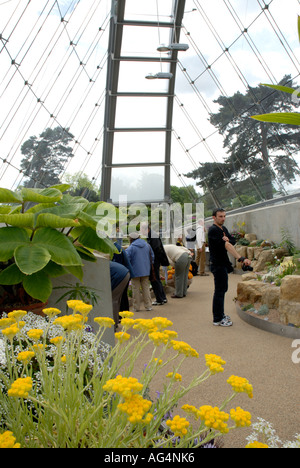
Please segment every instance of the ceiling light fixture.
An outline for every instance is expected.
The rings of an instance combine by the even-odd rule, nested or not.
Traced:
[[[186,51],[189,49],[189,45],[188,44],[180,43],[172,43],[167,46],[165,44],[161,44],[157,49],[157,51],[161,52],[180,51]]]
[[[152,80],[153,79],[171,79],[173,78],[173,74],[168,72],[160,72],[155,74],[149,73],[148,75],[144,78]]]

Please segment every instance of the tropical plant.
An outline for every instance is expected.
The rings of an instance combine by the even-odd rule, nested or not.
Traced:
[[[300,113],[290,112],[281,113],[271,113],[260,115],[251,116],[253,119],[264,122],[276,123],[292,125],[299,126],[300,124]],[[269,88],[289,94],[293,95],[295,101],[299,102],[300,98],[300,88],[295,89],[290,87],[277,85],[264,84],[263,86],[269,87]],[[298,29],[299,41],[300,39],[300,15],[298,18]]]
[[[0,187],[0,220],[5,226],[0,228],[0,260],[2,268],[0,275],[0,284],[4,288],[2,298],[8,297],[11,302],[15,292],[21,301],[24,292],[33,298],[43,302],[47,301],[52,291],[51,277],[57,277],[70,272],[81,281],[83,277],[82,259],[97,261],[93,251],[107,253],[112,255],[116,250],[112,242],[107,237],[97,235],[97,224],[103,216],[96,213],[101,202],[95,203],[90,203],[82,197],[75,197],[62,193],[71,187],[67,185],[60,185],[44,189],[22,188],[16,192]],[[16,284],[22,287],[16,292]]]

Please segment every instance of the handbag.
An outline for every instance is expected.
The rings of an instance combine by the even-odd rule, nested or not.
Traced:
[[[156,281],[156,277],[154,267],[152,260],[151,253],[151,248],[149,245],[149,249],[150,265],[150,273],[149,278],[150,282],[154,282]]]

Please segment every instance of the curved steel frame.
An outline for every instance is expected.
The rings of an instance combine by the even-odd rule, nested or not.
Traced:
[[[111,198],[111,189],[112,169],[115,167],[121,168],[136,167],[164,166],[164,201],[170,201],[171,157],[172,126],[175,85],[178,51],[174,50],[165,58],[143,57],[122,57],[121,54],[123,31],[124,26],[130,25],[131,26],[158,27],[158,22],[136,21],[128,21],[124,19],[125,12],[126,0],[112,0],[112,5],[110,25],[110,32],[108,50],[108,61],[104,126],[104,137],[102,163],[101,197],[102,201],[109,201]],[[114,135],[116,131],[121,132],[145,131],[162,132],[166,132],[165,147],[165,159],[163,163],[149,163],[129,164],[125,162],[121,164],[113,164]],[[170,64],[170,72],[174,76],[169,81],[168,89],[166,93],[123,93],[118,92],[120,64],[124,60],[128,61],[159,62],[166,62]],[[151,97],[155,96],[167,98],[167,105],[166,126],[162,128],[116,128],[115,125],[117,98],[122,96],[131,97]],[[160,22],[159,27],[170,28],[170,43],[179,42],[185,5],[185,0],[174,0],[171,14],[174,18],[174,22]],[[150,203],[153,200],[143,200]]]

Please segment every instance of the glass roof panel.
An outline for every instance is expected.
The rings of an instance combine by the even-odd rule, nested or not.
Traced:
[[[164,162],[165,156],[165,132],[116,132],[114,138],[114,143],[113,164],[124,164],[128,163],[132,164],[147,163],[160,163]]]
[[[157,47],[161,44],[169,44],[170,40],[171,28],[148,27],[142,26],[124,26],[123,31],[123,38],[122,43],[121,56],[156,57],[160,57],[160,53],[157,51]],[[163,55],[165,58],[166,54]]]
[[[126,195],[128,203],[133,202],[141,202],[151,200],[154,202],[159,201],[163,201],[164,197],[164,167],[131,167],[129,168],[112,168],[112,174],[111,197],[113,203],[118,203],[122,196]]]
[[[168,88],[168,80],[162,79],[145,79],[150,74],[155,74],[161,72],[169,72],[170,68],[170,64],[168,63],[123,61],[120,63],[119,86],[119,92],[149,92],[147,93],[167,92]]]
[[[117,103],[116,119],[115,128],[122,128],[135,127],[139,128],[144,127],[165,127],[166,121],[167,98],[155,97],[134,97],[119,97]]]
[[[167,22],[171,20],[171,15],[173,3],[173,0],[165,0],[158,2],[156,0],[126,0],[125,19],[127,20],[150,21],[157,21],[158,17],[162,21]]]

